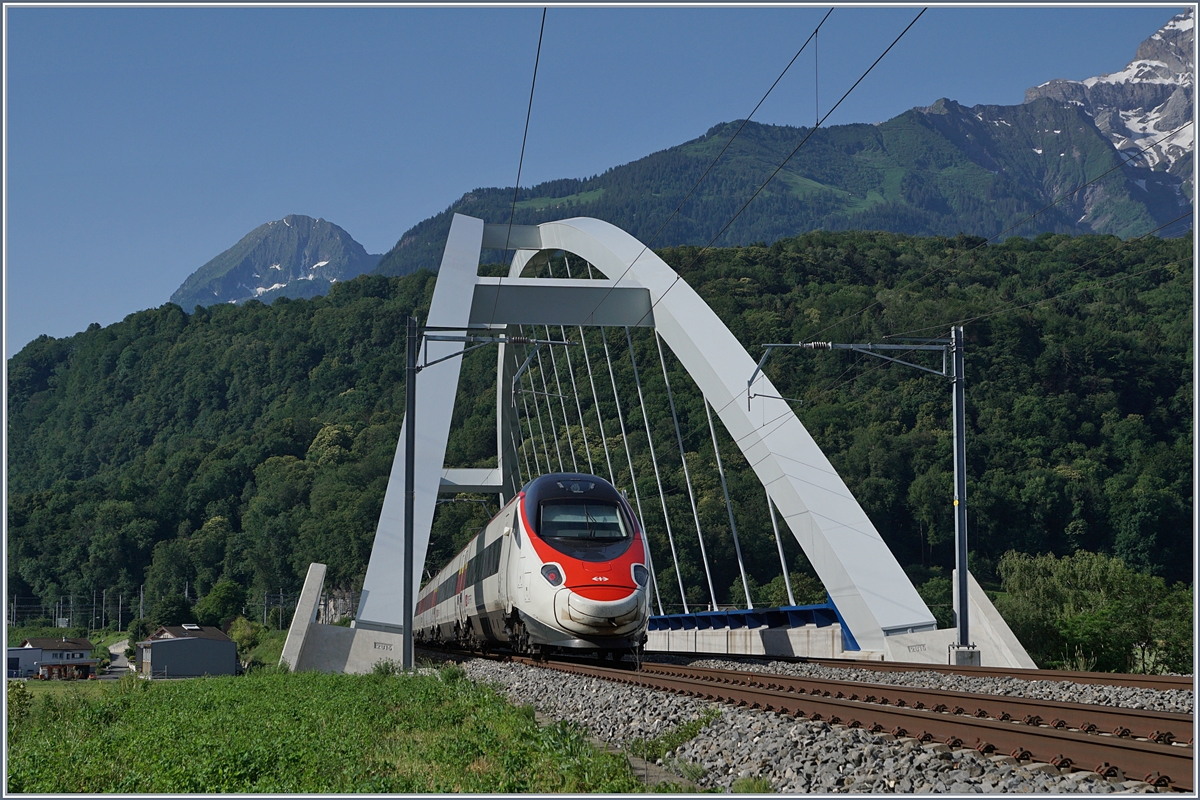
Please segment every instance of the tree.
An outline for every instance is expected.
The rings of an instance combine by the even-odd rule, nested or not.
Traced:
[[[1191,662],[1191,588],[1179,585],[1172,589],[1159,577],[1135,571],[1118,558],[1082,551],[1060,558],[1049,554],[1034,556],[1009,551],[997,565],[1006,595],[998,601],[998,609],[1036,662],[1044,666],[1076,668],[1085,667],[1106,671],[1183,671]]]
[[[185,623],[195,623],[196,619],[191,606],[181,594],[167,594],[153,608],[150,619],[155,627],[172,625],[179,625]]]
[[[242,613],[246,598],[246,591],[236,583],[230,580],[221,580],[196,604],[195,613],[198,622],[203,625],[212,625],[224,628],[229,622]]]

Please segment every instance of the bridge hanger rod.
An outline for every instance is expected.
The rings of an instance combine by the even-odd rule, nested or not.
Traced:
[[[795,606],[796,603],[791,584],[789,571],[787,565],[775,513],[773,502],[770,496],[769,490],[764,487],[766,494],[769,514],[770,516],[781,564],[786,589],[790,605]]]
[[[716,611],[718,607],[709,564],[700,524],[696,502],[687,462],[676,410],[673,400],[673,394],[669,381],[661,340],[655,328],[654,335],[662,369],[675,431],[690,503],[696,528],[700,550],[711,601],[711,610]]]
[[[592,458],[590,442],[589,442],[575,375],[569,349],[565,353],[577,410],[581,425],[581,432],[584,442],[584,448],[588,460],[589,472],[595,475],[595,469]],[[571,278],[570,266],[565,252],[563,253],[564,262],[567,279]],[[560,325],[560,334],[566,339],[565,327]],[[582,326],[580,326],[581,341],[583,336]]]
[[[556,453],[560,472],[566,472],[561,452],[558,427],[553,417],[552,404],[547,398],[545,402],[547,409],[547,415],[551,429],[556,448]],[[544,367],[539,349],[535,354],[537,360],[539,377],[542,384],[544,395],[548,398],[550,395],[545,375]]]
[[[565,434],[568,441],[568,449],[570,453],[572,465],[575,472],[579,472],[578,464],[574,447],[565,399],[565,395],[562,394],[562,388],[554,350],[552,348],[549,350],[560,405],[562,411]],[[545,326],[547,338],[550,334],[549,326]]]
[[[607,364],[614,395],[614,401],[630,474],[630,481],[633,486],[639,519],[647,542],[647,549],[649,553],[649,539],[645,524],[646,518],[644,514],[640,499],[640,492],[637,484],[628,437],[620,405],[611,356],[607,341],[605,328],[601,326],[601,336]],[[674,548],[673,540],[671,540],[672,559],[678,576],[679,571],[678,562]],[[660,613],[662,613],[661,594],[659,596]],[[655,579],[656,594],[657,584]],[[682,582],[680,586],[682,593]]]
[[[727,487],[726,479],[710,407],[706,397],[702,397],[705,408],[708,424],[713,443],[716,460],[729,520],[732,537],[738,562],[739,570],[746,598],[747,608],[752,610],[754,607],[750,592],[734,516]]]
[[[663,486],[652,439],[652,435],[645,407],[643,392],[638,371],[629,328],[624,326],[625,332],[638,395],[639,403],[647,436],[647,440],[651,459],[664,516],[664,523],[675,562],[677,577],[685,614],[689,613],[674,541]]]

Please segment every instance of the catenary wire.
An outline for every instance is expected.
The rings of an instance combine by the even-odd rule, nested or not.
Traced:
[[[623,272],[613,281],[613,289],[653,244],[679,212],[722,157],[768,97],[817,34],[834,9],[831,7],[816,27],[763,96],[716,156],[676,207],[655,233],[642,247]],[[597,308],[605,301],[612,288],[600,299]]]
[[[655,306],[671,291],[681,278],[681,273],[695,265],[700,259],[740,216],[822,125],[869,74],[912,27],[929,8],[925,7],[918,14],[818,122],[743,205],[706,245],[697,252],[695,256],[683,270],[677,271],[673,281],[652,304],[645,314],[635,325],[640,325],[647,315],[652,313]],[[625,272],[633,267],[632,261]]]
[[[510,218],[506,235],[504,254],[508,251],[518,195],[524,155],[530,121],[538,68],[540,61],[540,51],[543,39],[547,9],[543,8],[537,48],[527,110],[527,114],[519,159],[518,170],[510,212]],[[493,324],[499,297],[499,290],[494,299],[492,311],[489,320],[489,326]],[[502,284],[503,280],[503,274],[498,281]],[[506,257],[502,255],[502,261]]]

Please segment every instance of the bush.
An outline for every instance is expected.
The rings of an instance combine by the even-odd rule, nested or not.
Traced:
[[[229,637],[236,643],[239,659],[244,662],[249,659],[250,654],[259,642],[263,631],[263,626],[256,622],[249,620],[244,617],[237,617],[230,624],[228,632]]]
[[[32,705],[32,695],[26,686],[24,681],[16,680],[8,680],[6,685],[7,691],[6,699],[8,720],[10,727],[27,716]]]
[[[1007,595],[997,600],[998,609],[1039,666],[1071,669],[1090,666],[1100,671],[1141,672],[1190,672],[1192,659],[1192,589],[1181,584],[1169,588],[1162,578],[1131,570],[1121,559],[1079,550],[1073,556],[1029,555],[1009,551],[997,566]]]

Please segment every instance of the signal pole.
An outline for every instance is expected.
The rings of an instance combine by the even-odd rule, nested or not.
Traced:
[[[952,416],[954,463],[953,503],[955,526],[955,559],[957,578],[955,589],[955,612],[957,632],[955,664],[979,664],[979,652],[970,641],[968,612],[969,588],[967,561],[967,545],[966,488],[964,331],[960,325],[951,329],[949,339],[907,339],[905,343],[871,344],[816,342],[764,344],[766,351],[747,384],[747,404],[755,394],[751,393],[752,385],[775,348],[800,348],[814,350],[850,350],[952,379]],[[885,351],[940,351],[943,355],[942,369],[938,370],[887,355]]]

